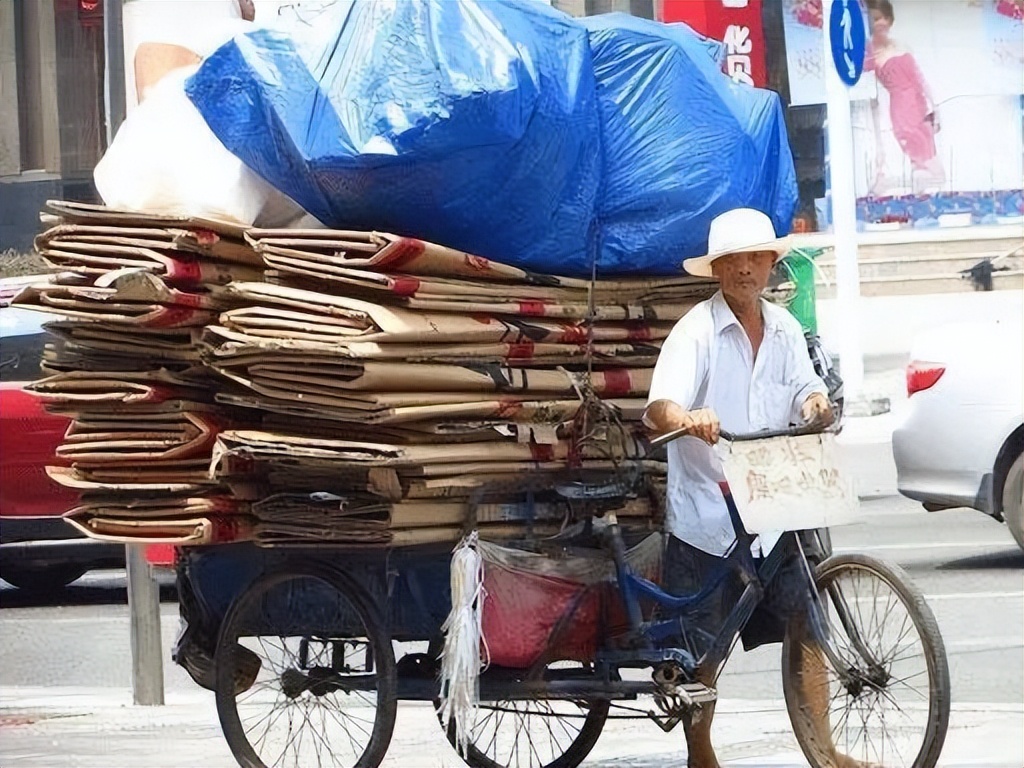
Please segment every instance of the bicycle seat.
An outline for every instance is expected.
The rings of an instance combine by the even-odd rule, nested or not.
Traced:
[[[600,500],[618,498],[622,498],[629,495],[630,490],[627,484],[615,481],[601,482],[577,481],[559,483],[555,485],[555,492],[564,499],[571,500]]]

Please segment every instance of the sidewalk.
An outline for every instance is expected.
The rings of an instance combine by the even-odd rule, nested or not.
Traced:
[[[236,765],[220,732],[212,694],[202,691],[172,693],[165,707],[133,707],[129,695],[113,689],[7,688],[0,688],[0,763],[6,768],[227,768]],[[806,768],[794,741],[783,702],[722,700],[715,721],[715,743],[725,767]],[[1019,705],[966,705],[954,707],[941,765],[945,768],[1019,768],[1024,762],[1024,712]],[[591,768],[666,768],[684,765],[684,740],[681,727],[666,735],[649,721],[611,721],[584,766]],[[384,768],[454,768],[463,764],[444,738],[429,705],[402,702],[397,723]]]

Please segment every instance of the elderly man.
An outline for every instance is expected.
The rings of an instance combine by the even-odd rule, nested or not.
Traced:
[[[670,444],[666,524],[668,540],[663,569],[664,589],[676,595],[696,592],[736,540],[720,484],[725,478],[711,445],[719,439],[720,425],[734,433],[784,428],[796,423],[831,423],[832,413],[825,383],[815,374],[800,326],[788,312],[761,299],[775,261],[786,249],[766,215],[753,209],[735,209],[716,217],[710,226],[709,255],[687,260],[683,265],[690,274],[718,278],[721,290],[681,318],[665,342],[655,369],[644,420],[647,426],[661,434],[683,428],[690,434]],[[799,584],[798,562],[791,561],[781,569],[743,634],[745,648],[782,641],[790,615],[801,621],[802,597],[792,585]],[[707,602],[696,616],[695,653],[701,654],[722,625],[743,589],[738,579]],[[709,738],[713,708],[697,722],[685,724],[690,768],[717,768],[718,763]],[[812,703],[826,696],[811,714],[827,737],[827,691],[820,654],[806,652],[801,678]],[[755,556],[767,555],[780,537],[764,535],[755,544]],[[836,754],[836,766],[854,766],[858,764]],[[713,685],[713,675],[703,683]]]

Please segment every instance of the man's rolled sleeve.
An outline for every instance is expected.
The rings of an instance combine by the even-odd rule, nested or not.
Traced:
[[[647,406],[659,400],[669,400],[687,410],[692,410],[704,374],[702,357],[699,342],[681,325],[677,325],[665,340],[654,370]]]

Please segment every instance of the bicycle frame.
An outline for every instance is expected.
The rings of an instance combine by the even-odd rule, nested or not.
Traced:
[[[731,572],[736,572],[745,584],[744,590],[709,647],[700,659],[694,659],[686,649],[672,649],[693,678],[712,682],[717,679],[734,646],[735,641],[764,597],[766,585],[772,581],[792,551],[796,554],[807,577],[806,594],[808,625],[812,635],[836,671],[848,666],[842,662],[832,643],[821,600],[813,586],[813,574],[802,545],[795,533],[787,531],[758,568],[755,564],[750,548],[754,538],[743,529],[732,501],[727,496],[727,502],[734,525],[738,530],[736,542],[724,558],[717,573],[696,593],[680,596],[669,595],[655,584],[631,572],[623,558],[615,556],[619,592],[627,611],[634,635],[646,650],[666,649],[666,641],[686,631],[686,613],[711,596]],[[640,597],[649,599],[666,612],[667,616],[648,623],[641,622]],[[616,521],[609,524],[609,534],[613,540],[622,538]],[[852,629],[843,610],[839,612],[842,623]],[[837,602],[842,605],[841,596]]]
[[[629,618],[635,644],[648,651],[666,650],[666,641],[686,632],[685,619],[687,612],[709,598],[732,572],[736,573],[746,586],[717,634],[701,658],[696,660],[686,649],[672,649],[691,677],[715,683],[734,646],[735,641],[764,597],[766,586],[770,584],[789,555],[795,553],[805,578],[808,629],[833,668],[843,675],[849,664],[842,661],[833,643],[821,597],[815,587],[814,573],[799,536],[794,532],[786,532],[758,568],[750,551],[755,537],[746,531],[727,485],[722,487],[735,537],[733,547],[727,552],[714,576],[695,593],[681,596],[670,595],[655,584],[632,573],[625,560],[625,550],[617,520],[611,514],[607,531],[615,564],[619,592]],[[829,593],[840,621],[860,655],[873,667],[877,664],[850,618],[849,610],[838,589],[830,589]],[[757,439],[808,434],[806,427],[739,436],[723,432],[722,437],[729,440]],[[668,615],[656,621],[643,623],[639,599],[642,597],[652,601]],[[656,448],[685,434],[681,431],[664,435],[651,443]]]
[[[747,532],[726,485],[723,489],[730,519],[736,538],[714,575],[696,593],[671,596],[654,583],[633,573],[627,562],[625,546],[615,513],[605,514],[605,543],[614,561],[618,593],[630,624],[630,634],[614,638],[615,649],[608,647],[598,651],[591,671],[569,670],[546,674],[547,656],[543,656],[528,670],[491,669],[481,674],[480,700],[572,699],[582,697],[605,699],[629,699],[665,691],[657,681],[622,680],[617,673],[618,668],[657,666],[666,662],[680,665],[685,673],[683,683],[697,682],[713,687],[732,651],[736,641],[765,595],[765,590],[791,555],[797,556],[805,581],[807,629],[843,682],[857,678],[870,682],[876,663],[850,619],[850,613],[838,588],[828,590],[839,621],[869,668],[866,675],[851,667],[835,650],[821,597],[814,587],[814,574],[802,541],[796,532],[786,532],[759,566],[750,551],[756,536]],[[712,596],[725,578],[735,572],[745,586],[723,625],[699,660],[686,649],[673,646],[673,641],[686,627],[686,613]],[[435,675],[400,677],[398,695],[402,699],[430,700],[439,695]],[[334,690],[359,690],[376,684],[374,677],[346,676],[344,680],[333,680],[328,670],[317,670],[318,677],[304,684]],[[660,619],[644,622],[640,600],[650,600],[663,611]],[[552,637],[571,630],[574,605],[552,630]],[[787,430],[755,437],[790,435],[807,431]],[[726,439],[743,439],[725,434]]]

